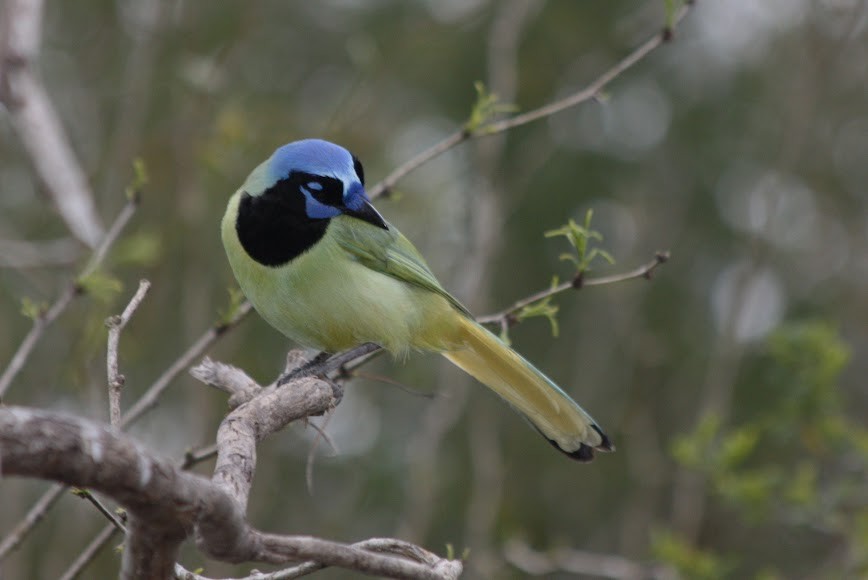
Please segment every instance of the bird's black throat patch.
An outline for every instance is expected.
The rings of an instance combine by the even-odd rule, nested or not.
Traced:
[[[258,263],[271,267],[277,267],[287,263],[312,247],[325,235],[330,219],[311,219],[306,214],[304,197],[298,190],[298,179],[282,179],[260,195],[254,196],[244,192],[240,200],[235,227],[240,243],[248,255]]]

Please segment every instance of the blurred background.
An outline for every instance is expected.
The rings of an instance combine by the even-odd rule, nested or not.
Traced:
[[[559,295],[558,337],[544,318],[532,318],[510,330],[513,345],[572,394],[608,430],[619,450],[582,466],[547,447],[508,407],[433,354],[378,360],[346,386],[345,398],[326,426],[338,450],[319,442],[310,492],[304,468],[317,433],[298,425],[262,443],[250,511],[253,524],[268,531],[308,534],[347,542],[394,535],[440,553],[470,551],[465,578],[855,578],[868,576],[868,299],[868,100],[868,3],[861,0],[700,0],[668,43],[614,82],[600,99],[498,136],[464,143],[409,175],[377,207],[419,247],[444,285],[477,314],[492,313],[573,273],[564,239],[545,239],[543,233],[594,210],[593,223],[615,264],[595,261],[588,277],[625,272],[670,249],[672,257],[653,277]],[[99,215],[109,224],[123,205],[135,158],[141,159],[149,176],[140,210],[108,258],[98,290],[77,299],[41,342],[3,403],[62,409],[105,420],[105,318],[122,310],[141,277],[152,281],[152,291],[120,339],[125,408],[221,315],[234,285],[217,230],[227,199],[256,165],[282,143],[313,135],[340,142],[361,158],[370,184],[461,126],[471,113],[476,80],[523,112],[575,92],[664,26],[663,0],[605,2],[448,0],[225,1],[93,0],[47,3],[39,69],[95,193]],[[69,233],[45,196],[4,108],[0,111],[0,366],[5,366],[30,326],[21,302],[51,303],[90,254]],[[105,522],[93,507],[68,493],[2,566],[7,578],[58,578]],[[167,457],[210,443],[227,408],[225,396],[183,375],[132,433]],[[219,341],[209,354],[268,383],[280,371],[289,342],[253,314]],[[6,479],[0,483],[0,534],[5,535],[49,484]],[[253,567],[211,563],[188,547],[182,563],[209,576],[244,574]],[[118,567],[117,536],[81,577],[112,577]],[[323,571],[318,577],[345,578],[348,572]]]

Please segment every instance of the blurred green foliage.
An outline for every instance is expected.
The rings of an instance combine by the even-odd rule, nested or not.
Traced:
[[[651,551],[656,559],[671,566],[681,577],[696,580],[719,580],[731,574],[733,567],[731,563],[708,551],[699,549],[670,532],[659,530],[652,535],[651,542]]]
[[[868,573],[868,543],[860,532],[868,514],[861,485],[855,485],[854,475],[868,476],[868,429],[850,419],[841,400],[839,377],[851,355],[850,348],[841,339],[837,329],[822,321],[783,324],[768,337],[766,350],[756,362],[761,379],[745,387],[756,393],[757,406],[745,408],[744,421],[728,426],[714,412],[704,416],[693,432],[680,435],[673,440],[672,454],[679,463],[706,476],[714,493],[738,510],[747,523],[753,525],[773,521],[822,530],[848,540],[850,557],[838,570],[827,570],[832,577],[854,577]],[[690,547],[673,544],[670,536],[665,536],[667,549],[657,553],[661,558],[685,573],[687,577],[744,577],[744,573],[700,572],[698,564],[688,557]]]
[[[464,126],[464,130],[470,134],[484,134],[489,131],[486,125],[496,117],[505,113],[509,113],[516,112],[519,108],[515,105],[501,102],[500,98],[496,94],[489,92],[483,82],[477,81],[474,85],[477,96],[476,100],[472,107],[470,115]]]

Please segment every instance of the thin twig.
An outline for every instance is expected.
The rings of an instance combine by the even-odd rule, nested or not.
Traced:
[[[120,335],[134,313],[144,299],[150,287],[150,282],[144,279],[140,281],[138,289],[120,316],[111,317],[105,321],[109,329],[107,343],[107,376],[109,392],[110,422],[112,427],[119,428],[121,416],[121,391],[126,379],[119,371],[118,354]]]
[[[104,260],[107,254],[135,213],[140,203],[141,195],[140,191],[133,191],[127,202],[121,210],[79,276],[78,279],[82,279],[87,277],[94,273]]]
[[[305,476],[308,493],[313,497],[313,472],[316,454],[320,441],[325,440],[336,455],[338,452],[337,448],[332,439],[325,430],[333,414],[327,412],[322,427],[315,424],[312,418],[307,419],[307,425],[316,431],[317,435],[314,439],[311,445],[306,462]]]
[[[76,559],[59,578],[62,580],[74,580],[83,570],[99,553],[102,549],[115,535],[119,529],[113,524],[109,523],[98,533],[88,545],[79,555]]]
[[[379,382],[394,386],[406,393],[414,396],[431,399],[435,398],[438,394],[425,392],[415,389],[387,376],[378,374],[357,371],[347,372],[348,377],[365,379],[374,382]]]
[[[0,400],[1,400],[17,375],[21,370],[45,331],[66,309],[79,292],[77,285],[73,283],[68,285],[54,303],[42,314],[38,315],[34,318],[32,327],[20,344],[8,365],[0,376]]]
[[[674,30],[691,9],[691,3],[685,3],[672,20],[672,25],[656,34],[634,50],[615,65],[602,74],[585,88],[571,95],[550,104],[504,120],[486,125],[480,128],[479,132],[483,135],[497,134],[534,121],[551,116],[557,113],[585,102],[598,98],[606,86],[635,65],[656,49],[670,40]]]
[[[669,260],[671,254],[667,251],[656,253],[654,259],[645,264],[627,272],[613,275],[595,278],[585,278],[580,275],[570,281],[564,282],[542,291],[536,293],[516,302],[507,308],[497,313],[476,318],[478,323],[485,324],[491,324],[496,323],[507,326],[517,322],[515,315],[524,308],[538,301],[572,289],[578,289],[589,286],[605,285],[639,278],[650,279],[654,270],[659,266]]]
[[[31,329],[22,341],[8,365],[0,376],[0,401],[17,375],[22,369],[35,347],[47,328],[64,312],[75,297],[81,294],[84,290],[79,281],[92,274],[102,262],[111,246],[115,241],[134,213],[138,203],[138,196],[134,196],[123,208],[106,235],[81,273],[68,284],[57,299],[45,312],[34,319]]]
[[[9,532],[0,544],[0,563],[20,544],[24,538],[46,514],[51,507],[58,501],[68,487],[58,483],[46,491],[36,502],[21,521],[17,524],[13,530]]]
[[[369,196],[373,199],[382,195],[386,195],[398,181],[414,170],[470,138],[471,134],[464,129],[462,129],[453,133],[441,141],[418,154],[394,170],[379,183],[372,187],[369,192]]]
[[[199,463],[210,459],[216,457],[218,450],[216,444],[212,444],[205,447],[185,452],[180,468],[186,470],[191,468]]]
[[[126,533],[126,526],[117,518],[115,514],[99,501],[89,490],[80,488],[73,488],[72,493],[78,497],[86,500],[96,507],[99,512],[114,526],[120,531]]]
[[[231,320],[211,327],[164,371],[162,375],[151,385],[143,395],[124,415],[121,421],[122,430],[137,420],[157,404],[159,398],[177,376],[186,370],[193,362],[197,358],[220,337],[235,326],[249,314],[252,308],[249,302],[245,302],[239,307]]]
[[[597,98],[609,84],[672,38],[675,30],[692,7],[693,2],[685,2],[673,18],[671,26],[657,33],[579,91],[551,103],[504,120],[485,124],[473,131],[463,128],[453,133],[409,160],[394,170],[381,181],[369,189],[369,197],[375,198],[388,193],[398,181],[414,170],[447,151],[468,140],[498,134],[553,115],[567,109]]]
[[[333,438],[327,433],[326,429],[328,425],[328,422],[332,415],[328,413],[322,426],[317,425],[313,420],[308,420],[307,426],[317,432],[318,436],[325,440],[334,454],[339,454],[340,452]]]

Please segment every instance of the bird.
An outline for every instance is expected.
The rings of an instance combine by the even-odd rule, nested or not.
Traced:
[[[420,253],[398,229],[383,218],[366,193],[364,169],[359,159],[344,147],[322,139],[303,139],[278,147],[271,156],[255,168],[229,200],[221,225],[221,236],[232,271],[243,293],[266,322],[299,345],[334,354],[372,341],[399,357],[416,350],[437,352],[498,394],[555,448],[581,463],[593,460],[595,451],[614,451],[613,443],[592,417],[561,388],[474,319],[468,310],[442,287]]]

